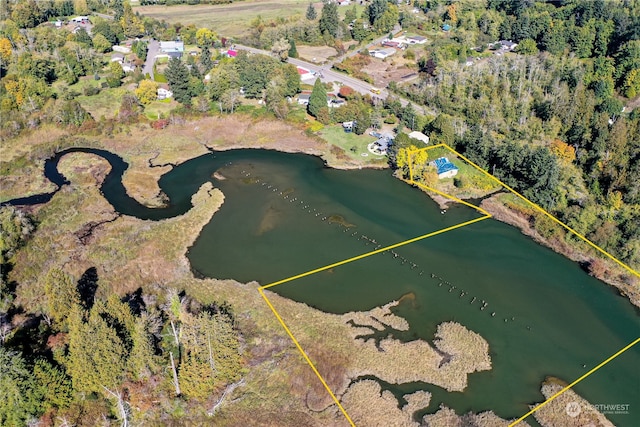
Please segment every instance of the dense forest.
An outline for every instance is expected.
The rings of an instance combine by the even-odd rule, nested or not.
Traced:
[[[418,63],[421,78],[410,85],[393,87],[419,104],[433,106],[438,116],[424,128],[432,133],[434,142],[448,143],[543,207],[549,209],[570,226],[637,268],[640,264],[640,114],[632,101],[640,91],[640,2],[565,2],[559,3],[490,1],[488,10],[466,9],[458,4],[449,6],[445,16],[452,25],[452,34],[434,42]],[[481,56],[469,67],[466,59],[499,38],[518,42],[517,54]],[[432,16],[431,25],[440,25],[439,16]]]

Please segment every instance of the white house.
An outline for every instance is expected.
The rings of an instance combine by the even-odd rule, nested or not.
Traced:
[[[131,49],[129,47],[117,45],[112,46],[112,48],[113,52],[117,52],[125,54],[131,53]]]
[[[126,73],[135,71],[136,66],[131,64],[125,63],[120,63],[124,72]]]
[[[169,56],[170,57],[175,57],[180,58],[184,52],[184,42],[180,41],[160,41],[160,52]]]
[[[421,141],[425,144],[429,145],[429,137],[421,132],[417,131],[412,131],[412,132],[408,134],[409,138]]]
[[[441,157],[429,163],[431,165],[436,167],[438,176],[439,179],[450,178],[458,174],[458,168],[452,163],[451,163],[447,157]]]
[[[395,48],[387,48],[383,49],[377,49],[370,51],[369,52],[370,55],[376,58],[383,59],[385,59],[389,57],[394,55],[397,51]]]
[[[173,94],[170,90],[163,88],[158,88],[157,91],[157,99],[160,100],[171,98]]]
[[[423,36],[415,35],[413,36],[407,36],[406,39],[409,44],[424,44],[427,42],[427,38]]]
[[[71,19],[71,23],[82,24],[86,24],[90,22],[88,16],[78,16]]]
[[[506,51],[513,51],[518,45],[517,43],[513,42],[510,40],[502,40],[498,42],[499,45],[501,50]]]
[[[307,105],[309,104],[310,94],[299,94],[298,97],[298,104],[303,105]]]

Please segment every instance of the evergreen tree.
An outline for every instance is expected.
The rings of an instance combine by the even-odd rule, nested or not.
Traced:
[[[189,78],[190,76],[189,71],[179,58],[174,57],[170,60],[165,74],[170,87],[176,100],[181,103],[186,105],[190,105],[191,96],[189,86]]]
[[[47,313],[54,321],[64,329],[66,324],[67,318],[73,309],[79,305],[80,300],[76,285],[67,274],[57,268],[53,268],[47,274],[45,278],[45,295],[47,299]]]
[[[312,21],[316,19],[317,17],[317,13],[312,3],[309,3],[309,5],[306,11],[306,19],[310,21]]]
[[[337,3],[333,2],[325,2],[322,9],[321,16],[319,22],[319,29],[322,34],[327,33],[333,37],[336,37],[338,33],[339,23],[339,18],[338,14]]]
[[[204,46],[202,49],[199,60],[203,74],[206,74],[210,72],[213,67],[213,62],[211,58],[211,54],[209,50],[208,46]]]
[[[308,107],[308,111],[312,116],[317,117],[321,109],[327,107],[327,94],[326,89],[320,79],[319,77],[315,82],[312,92],[310,96]]]
[[[290,47],[288,53],[288,57],[295,58],[296,58],[299,56],[297,50],[295,42],[293,38],[292,37],[289,41]]]
[[[7,426],[11,426],[26,425],[26,421],[30,418],[37,416],[41,411],[39,391],[23,359],[19,354],[10,352],[0,345],[0,425]]]

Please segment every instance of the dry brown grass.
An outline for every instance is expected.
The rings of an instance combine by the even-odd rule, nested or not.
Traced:
[[[77,279],[89,267],[96,267],[101,281],[101,288],[106,292],[126,293],[143,286],[165,283],[190,274],[190,267],[185,255],[186,251],[223,201],[223,194],[218,190],[213,190],[210,183],[205,184],[192,198],[194,207],[182,216],[155,222],[117,215],[112,206],[98,193],[96,176],[103,176],[108,167],[105,161],[96,156],[80,153],[65,156],[61,161],[61,170],[71,182],[40,210],[38,217],[41,222],[36,232],[25,248],[18,253],[13,278],[19,282],[18,297],[20,302],[36,311],[42,295],[42,274],[54,266],[60,267]]]
[[[385,427],[418,427],[419,424],[411,420],[412,414],[398,408],[398,402],[394,395],[389,391],[382,391],[380,386],[376,381],[370,380],[362,380],[352,384],[343,397],[342,402],[347,412],[356,426]]]
[[[328,46],[314,46],[300,45],[296,47],[298,51],[300,58],[314,63],[320,64],[326,62],[328,58],[336,56],[338,52],[335,48]]]
[[[344,315],[344,319],[353,321],[359,325],[367,325],[381,331],[388,327],[401,331],[405,331],[409,329],[409,324],[405,319],[392,313],[390,308],[398,305],[398,301],[393,301],[381,307],[377,307],[367,312],[351,312]],[[359,331],[355,331],[354,337],[361,333]]]
[[[604,415],[599,412],[587,401],[572,390],[568,390],[538,410],[533,414],[536,420],[544,427],[552,427],[556,426],[573,427],[586,426],[611,427],[615,426]],[[556,378],[547,378],[541,388],[542,394],[547,398],[554,395],[568,384]],[[567,410],[569,404],[574,405],[578,404],[580,409],[578,416],[570,416]]]

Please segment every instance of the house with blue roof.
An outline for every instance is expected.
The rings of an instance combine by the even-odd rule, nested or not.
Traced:
[[[429,163],[436,168],[439,179],[450,178],[456,175],[459,169],[452,163],[451,163],[447,157],[441,157],[437,159],[436,158],[433,162]]]

